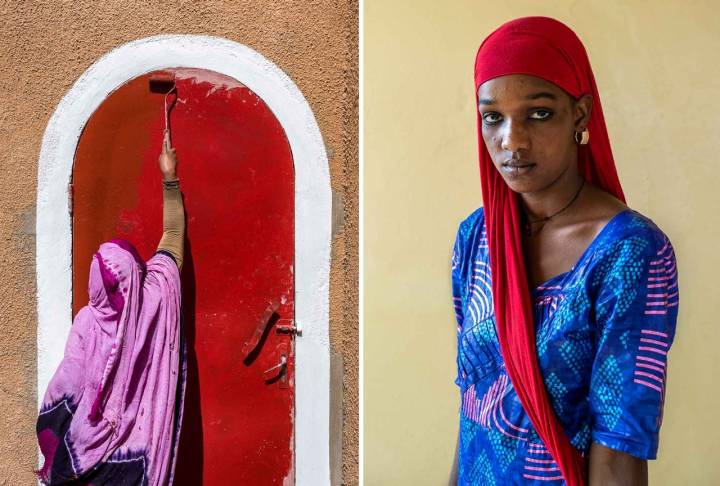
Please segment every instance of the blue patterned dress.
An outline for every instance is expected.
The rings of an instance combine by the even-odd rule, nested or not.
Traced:
[[[629,208],[613,217],[591,243],[571,270],[552,278],[531,291],[536,331],[537,354],[540,368],[551,403],[570,441],[582,453],[587,455],[592,441],[643,459],[656,458],[666,384],[667,354],[674,337],[678,307],[677,269],[673,248],[667,237],[650,219]],[[488,248],[483,211],[481,207],[460,224],[454,249],[452,263],[452,285],[458,328],[457,383],[461,392],[458,485],[564,485],[560,471],[535,431],[522,407],[506,372],[495,329]]]

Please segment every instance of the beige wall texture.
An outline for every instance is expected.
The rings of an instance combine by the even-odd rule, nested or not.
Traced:
[[[650,464],[651,485],[720,485],[720,464],[716,447],[720,439],[720,352],[718,256],[716,246],[720,232],[718,211],[720,94],[720,27],[717,2],[685,1],[656,2],[563,0],[494,2],[475,0],[440,2],[432,0],[364,1],[364,262],[364,473],[366,485],[446,485],[457,434],[459,394],[454,384],[455,326],[450,294],[450,255],[458,222],[482,204],[479,180],[473,82],[474,55],[482,39],[505,20],[528,15],[554,16],[572,27],[584,42],[595,71],[618,170],[630,206],[653,219],[671,238],[678,258],[681,299],[676,340],[670,353],[667,399],[658,460]]]
[[[303,93],[314,112],[327,147],[334,200],[334,220],[330,293],[330,328],[334,375],[340,378],[333,401],[343,409],[333,419],[342,448],[334,476],[348,485],[357,484],[358,468],[358,190],[358,0],[314,0],[275,2],[269,0],[192,2],[97,1],[0,1],[0,180],[0,411],[0,485],[32,485],[37,455],[34,431],[36,414],[36,361],[35,206],[38,156],[45,127],[55,107],[77,78],[102,55],[125,42],[159,34],[200,34],[217,36],[240,42],[263,54],[287,73]]]

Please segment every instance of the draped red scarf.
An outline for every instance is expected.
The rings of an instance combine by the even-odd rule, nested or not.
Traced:
[[[520,236],[520,212],[518,195],[512,192],[494,166],[481,135],[482,121],[478,110],[479,160],[484,210],[492,271],[492,288],[498,338],[509,377],[531,422],[558,465],[567,484],[573,486],[585,484],[584,459],[571,444],[551,406],[538,365],[533,316]],[[591,136],[589,144],[578,146],[579,173],[588,181],[623,201],[624,196],[616,171],[595,81],[585,49],[573,31],[561,22],[547,17],[525,17],[505,23],[486,38],[478,50],[475,65],[475,94],[480,85],[489,79],[510,74],[524,74],[539,77],[556,85],[576,99],[587,93],[592,96],[593,102],[588,128]]]

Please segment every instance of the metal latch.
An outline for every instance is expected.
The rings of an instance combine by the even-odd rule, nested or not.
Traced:
[[[280,362],[274,366],[264,371],[263,375],[266,381],[269,381],[278,376],[283,372],[287,364],[287,356],[283,354],[281,357]]]
[[[279,381],[279,388],[286,388],[289,386],[288,381],[288,347],[286,343],[282,343],[277,346],[277,353],[279,356],[279,363],[264,371],[263,376],[266,382],[272,382]]]
[[[253,334],[245,343],[242,349],[243,360],[247,360],[251,354],[258,346],[267,328],[271,323],[274,315],[279,307],[279,302],[275,301],[269,303],[258,323]]]
[[[279,332],[284,333],[288,333],[292,334],[297,335],[301,333],[299,327],[293,324],[277,324],[275,329]]]

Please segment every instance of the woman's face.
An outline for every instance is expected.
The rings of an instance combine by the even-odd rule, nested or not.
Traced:
[[[487,81],[478,88],[479,111],[482,123],[482,137],[495,166],[511,190],[520,193],[532,193],[541,191],[551,186],[570,170],[577,172],[577,147],[574,137],[575,131],[582,131],[587,126],[591,105],[591,98],[588,94],[576,101],[554,84],[533,76],[516,74],[499,77]],[[573,177],[563,180],[577,180]]]

